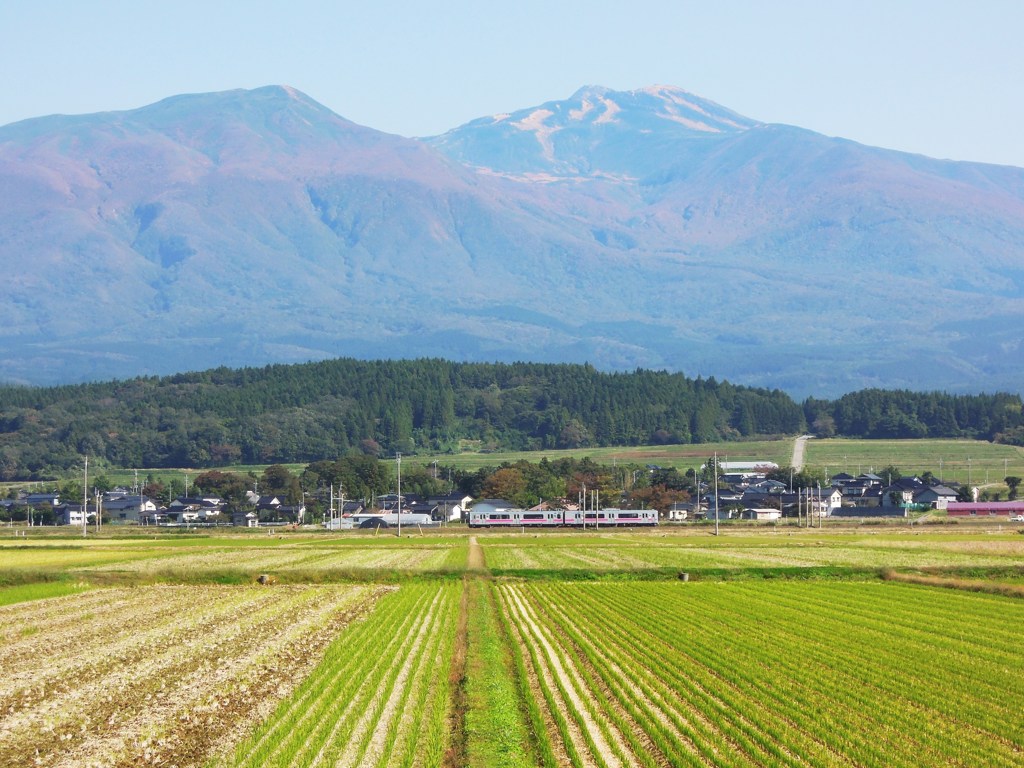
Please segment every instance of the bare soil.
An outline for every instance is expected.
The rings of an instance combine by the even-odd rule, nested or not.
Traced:
[[[146,764],[201,766],[214,754],[231,749],[317,663],[324,648],[344,626],[369,609],[377,598],[380,587],[229,587],[205,586],[160,586],[107,590],[9,607],[2,614],[3,635],[16,652],[0,659],[0,766],[134,766]],[[22,650],[26,641],[46,651],[27,656]]]

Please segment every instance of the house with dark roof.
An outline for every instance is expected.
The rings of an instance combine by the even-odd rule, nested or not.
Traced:
[[[913,498],[913,503],[918,504],[927,504],[936,509],[947,509],[949,503],[957,501],[958,492],[944,485],[934,485],[925,487],[916,493]]]
[[[448,494],[440,496],[432,496],[428,497],[427,502],[438,508],[444,520],[451,522],[462,520],[469,507],[473,500],[471,496],[458,492],[453,492]]]
[[[80,503],[76,504],[72,503],[65,503],[54,506],[55,517],[55,525],[83,526],[83,505]],[[90,505],[86,507],[86,525],[95,521],[96,513],[95,506]]]
[[[47,505],[55,507],[60,503],[59,494],[56,490],[51,492],[39,492],[29,493],[24,500],[25,504],[36,507]]]
[[[103,511],[113,523],[120,523],[139,522],[145,512],[156,512],[157,506],[154,501],[143,495],[134,495],[112,492],[104,495],[102,506]]]
[[[201,497],[178,497],[171,502],[165,511],[166,518],[171,521],[184,523],[191,522],[217,522],[226,518],[224,512],[226,505],[223,500],[215,496],[205,496]]]

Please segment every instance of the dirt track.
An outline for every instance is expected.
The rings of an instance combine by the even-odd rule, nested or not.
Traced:
[[[467,570],[475,572],[482,572],[487,570],[482,548],[478,542],[476,536],[469,536],[469,549],[467,565]]]

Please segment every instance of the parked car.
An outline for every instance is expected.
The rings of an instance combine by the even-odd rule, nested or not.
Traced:
[[[1018,515],[1010,517],[1010,521],[1013,522],[1024,522],[1024,514],[1018,514]]]

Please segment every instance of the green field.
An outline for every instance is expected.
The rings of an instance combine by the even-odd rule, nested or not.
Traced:
[[[876,472],[887,466],[896,466],[904,474],[922,474],[927,471],[949,482],[967,483],[970,479],[971,485],[1000,484],[1007,475],[1024,476],[1024,448],[973,440],[879,440],[816,439],[808,441],[805,457],[808,466],[827,468],[830,474],[842,472],[855,475],[865,472]]]
[[[0,541],[0,767],[18,765],[341,766],[419,766],[493,768],[536,766],[812,766],[1021,765],[1024,727],[1016,718],[1024,676],[1018,633],[1024,619],[1024,526],[976,523],[932,526],[847,526],[828,529],[744,525],[662,528],[644,531],[533,532],[471,531],[457,526],[428,535],[362,532],[242,531],[213,535],[114,531],[84,539],[42,530]],[[61,646],[60,656],[37,652]]]
[[[552,751],[572,764],[761,766],[768,765],[858,766],[1019,765],[1024,726],[1018,715],[1018,693],[1024,683],[1024,660],[1017,645],[1024,601],[882,583],[743,583],[571,584],[547,582],[498,586],[526,671],[522,687],[542,690],[544,706],[555,727],[543,730]]]

